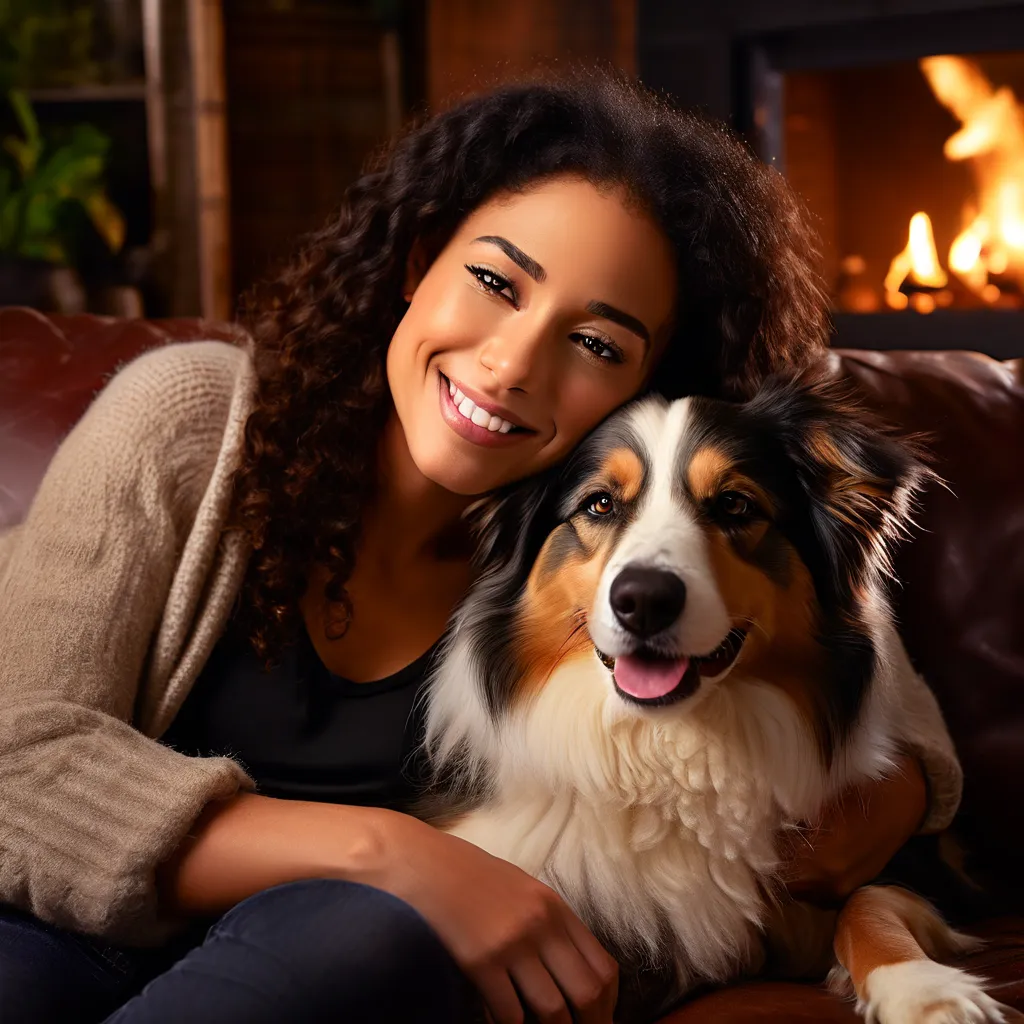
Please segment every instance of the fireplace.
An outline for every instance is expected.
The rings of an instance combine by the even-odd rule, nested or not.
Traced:
[[[1001,357],[1024,356],[1024,10],[1021,6],[896,0],[885,5],[851,2],[814,5],[798,0],[758,6],[741,0],[675,5],[640,1],[638,43],[640,74],[648,82],[733,123],[747,136],[757,154],[777,167],[803,196],[822,238],[822,272],[832,303],[837,345],[874,348],[970,348]]]

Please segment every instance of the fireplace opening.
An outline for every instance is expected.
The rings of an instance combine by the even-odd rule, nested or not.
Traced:
[[[990,0],[910,0],[888,3],[809,3],[799,0],[752,3],[747,0],[700,0],[685,4],[638,0],[638,69],[646,83],[730,123],[745,136],[759,157],[776,166],[805,198],[824,242],[823,273],[832,303],[833,345],[885,349],[975,349],[1003,359],[1024,354],[1024,4]]]
[[[1024,53],[940,55],[879,66],[788,72],[782,78],[782,144],[785,174],[804,197],[823,240],[823,272],[836,312],[859,314],[900,311],[924,316],[943,309],[1020,309],[1024,304]]]

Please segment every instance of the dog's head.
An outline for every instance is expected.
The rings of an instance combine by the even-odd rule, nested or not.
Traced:
[[[800,378],[773,381],[743,406],[694,397],[670,404],[651,398],[629,406],[596,430],[562,470],[499,495],[481,510],[481,552],[488,570],[461,613],[459,628],[472,649],[489,716],[498,718],[539,693],[565,664],[581,659],[600,659],[606,670],[581,676],[638,715],[684,714],[709,692],[737,677],[782,688],[810,721],[827,765],[856,720],[876,666],[874,623],[883,605],[890,546],[907,524],[914,492],[929,474],[911,446],[886,434],[830,384]]]

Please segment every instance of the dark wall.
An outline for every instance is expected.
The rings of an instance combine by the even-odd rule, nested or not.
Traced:
[[[667,89],[684,105],[697,107],[744,130],[751,130],[750,61],[763,58],[797,67],[852,65],[872,51],[878,60],[912,59],[929,53],[1024,48],[1024,5],[1017,0],[762,0],[690,0],[684,4],[660,0],[637,0],[637,64],[639,76],[650,86]]]
[[[295,250],[300,236],[321,226],[336,208],[345,188],[356,178],[374,149],[384,143],[394,126],[396,90],[399,121],[423,102],[425,0],[405,0],[394,23],[380,19],[379,4],[317,0],[225,0],[224,10],[234,289],[237,296]],[[384,36],[390,31],[398,38],[397,79],[388,79],[397,71]]]
[[[602,61],[634,75],[636,67],[635,46],[636,0],[517,0],[497,6],[488,0],[430,0],[428,35],[428,96],[434,108],[454,98],[518,76],[539,66],[549,66],[572,61]]]

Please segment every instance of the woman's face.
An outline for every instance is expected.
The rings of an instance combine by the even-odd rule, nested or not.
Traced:
[[[563,458],[599,422],[640,390],[665,345],[673,313],[676,277],[670,245],[657,226],[615,190],[601,190],[577,178],[563,177],[542,182],[526,193],[502,194],[471,213],[422,276],[410,270],[411,303],[388,349],[387,374],[398,420],[415,465],[428,479],[457,494],[474,495],[533,474]]]

